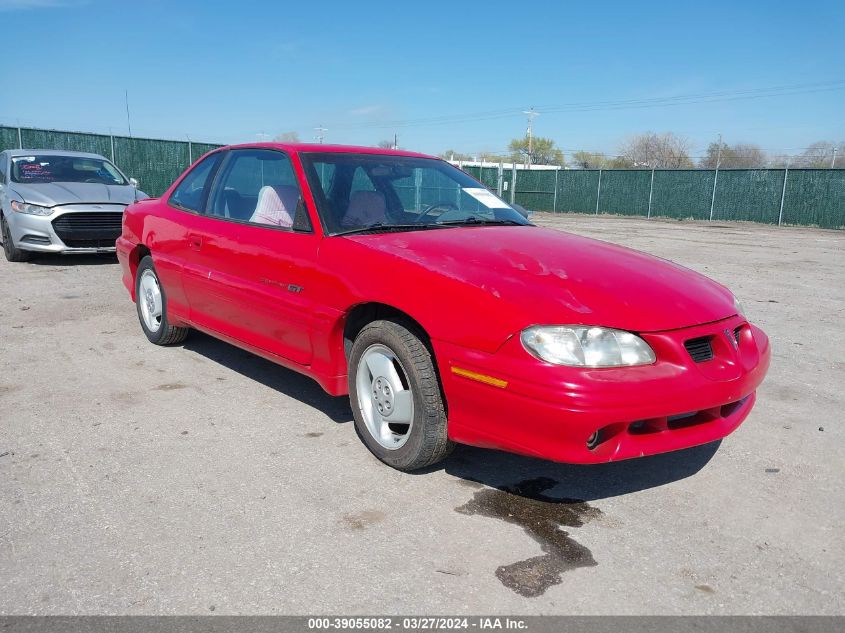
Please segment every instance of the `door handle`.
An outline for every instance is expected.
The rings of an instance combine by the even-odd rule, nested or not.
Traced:
[[[200,235],[190,234],[188,239],[191,249],[199,251],[202,246],[202,238]]]

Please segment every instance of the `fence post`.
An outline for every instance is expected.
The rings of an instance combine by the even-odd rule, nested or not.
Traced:
[[[716,192],[718,176],[719,170],[717,165],[715,170],[714,179],[714,183],[711,197],[711,201],[709,219],[712,223],[714,211],[714,205]]]
[[[503,165],[502,161],[499,162],[497,173],[497,195],[502,198],[503,188]]]
[[[193,162],[192,149],[192,143],[189,137],[188,139],[188,143],[189,163],[190,166]]]
[[[513,204],[515,203],[515,194],[517,178],[517,174],[516,163],[512,163],[512,176],[510,198],[510,203]]]
[[[17,149],[23,149],[22,139],[22,135],[20,126],[17,127],[17,132],[19,148]]]
[[[653,168],[651,174],[650,187],[648,201],[647,219],[650,219],[652,206],[653,192],[653,187],[655,170]]]
[[[600,214],[599,213],[599,205],[601,188],[602,170],[601,168],[599,169],[598,180],[597,194],[596,209],[596,215]]]
[[[110,144],[111,156],[111,160],[114,164],[115,160],[115,152],[114,137],[111,133],[110,136]]]
[[[561,168],[559,166],[555,171],[555,179],[553,203],[553,213],[556,213],[556,207],[558,192],[558,185],[559,173]]]
[[[778,226],[782,226],[783,210],[784,206],[785,194],[787,183],[789,169],[788,164],[784,171],[784,178],[779,213],[778,222]]]

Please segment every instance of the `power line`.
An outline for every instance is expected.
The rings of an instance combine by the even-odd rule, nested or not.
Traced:
[[[739,90],[707,92],[663,97],[587,102],[576,102],[564,104],[540,106],[544,112],[555,113],[648,108],[755,99],[797,95],[845,89],[845,79],[835,81],[797,84]],[[517,108],[504,109],[403,120],[364,122],[356,125],[338,126],[343,129],[360,129],[394,127],[411,127],[498,119],[511,117],[525,112]]]

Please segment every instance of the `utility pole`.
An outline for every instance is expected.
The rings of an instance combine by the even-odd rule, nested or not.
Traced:
[[[529,170],[532,164],[533,146],[533,119],[540,114],[531,107],[529,110],[523,112],[527,117],[528,124],[527,128],[528,146],[528,158],[527,163]]]
[[[325,134],[329,130],[321,125],[313,129],[317,132],[316,141],[317,139],[318,143],[322,144],[324,140]]]
[[[830,167],[831,169],[834,168],[838,149],[835,145],[833,148],[833,152],[832,159]]]
[[[394,136],[393,149],[396,150],[398,149],[398,134],[394,132]]]

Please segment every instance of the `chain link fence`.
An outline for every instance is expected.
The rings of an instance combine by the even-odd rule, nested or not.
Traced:
[[[489,167],[455,162],[458,166],[479,179],[505,199],[533,210],[570,213],[607,214],[704,220],[749,221],[778,225],[796,225],[838,229],[845,229],[845,169],[772,169],[582,170],[526,168],[508,165]]]
[[[845,229],[845,169],[765,169],[607,170],[528,169],[516,166],[457,164],[508,201],[536,211],[566,212],[707,220],[739,220],[781,225],[797,225]],[[163,140],[30,128],[0,126],[0,150],[17,148],[74,150],[98,153],[111,159],[129,176],[138,179],[141,189],[153,196],[159,196],[198,157],[220,145],[187,141]],[[418,183],[426,200],[437,192],[438,183]]]
[[[25,148],[30,149],[55,149],[96,153],[111,159],[127,176],[136,178],[142,190],[152,196],[160,196],[180,174],[197,158],[220,145],[181,141],[138,138],[110,135],[30,128],[24,128],[0,126],[0,150]]]

